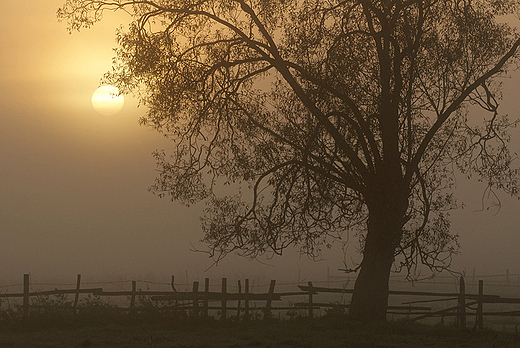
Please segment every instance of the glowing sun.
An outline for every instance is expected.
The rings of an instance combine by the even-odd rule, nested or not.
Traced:
[[[91,99],[93,108],[102,115],[113,115],[120,111],[124,104],[124,98],[119,92],[118,88],[109,85],[105,85],[98,88],[93,94]]]

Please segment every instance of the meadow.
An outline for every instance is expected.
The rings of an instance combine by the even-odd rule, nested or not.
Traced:
[[[487,347],[520,347],[520,338],[514,333],[497,332],[486,330],[480,332],[462,331],[457,327],[411,323],[403,321],[393,321],[382,324],[369,326],[349,321],[346,317],[334,315],[314,319],[304,318],[296,318],[291,320],[251,321],[247,322],[221,321],[202,321],[195,319],[153,321],[137,318],[116,322],[101,322],[85,325],[42,322],[35,322],[28,326],[4,327],[0,329],[0,347],[66,348],[75,347],[104,347],[151,348],[222,347],[244,348],[249,347],[363,347],[395,348],[406,347]]]
[[[484,329],[480,330],[475,326],[474,314],[469,315],[466,330],[457,325],[456,316],[439,317],[413,323],[413,315],[388,315],[389,321],[378,325],[365,325],[349,320],[346,306],[315,308],[313,319],[309,310],[310,292],[297,293],[295,301],[307,301],[304,307],[294,303],[272,306],[273,312],[265,312],[265,288],[248,294],[251,301],[249,315],[245,309],[245,303],[240,307],[235,287],[228,295],[227,315],[222,316],[221,292],[196,293],[200,301],[193,301],[195,286],[176,286],[176,297],[186,299],[178,300],[162,295],[164,291],[142,291],[131,281],[132,291],[104,291],[97,289],[80,289],[78,276],[77,288],[70,290],[56,290],[3,294],[0,298],[0,347],[24,347],[47,348],[76,347],[180,348],[195,347],[387,347],[520,347],[520,322],[517,317],[486,317]],[[343,303],[348,297],[325,293],[313,296],[315,305],[320,306],[320,302]],[[210,315],[204,315],[204,295],[220,296],[216,302],[210,302]],[[516,283],[500,287],[506,296],[516,295],[518,287]],[[455,284],[422,284],[426,289],[447,290]],[[426,302],[430,305],[450,307],[453,300],[446,302]],[[274,292],[274,281],[268,294],[273,298],[281,294]],[[400,304],[409,297],[395,296],[396,304]],[[499,310],[516,310],[518,305],[509,305]],[[394,283],[394,288],[404,287],[405,283]],[[222,284],[217,284],[211,290],[222,288]],[[421,290],[421,285],[416,284],[415,290]],[[494,310],[490,305],[486,305],[486,310]],[[470,292],[474,291],[474,285],[469,285]],[[24,288],[29,289],[28,282]]]

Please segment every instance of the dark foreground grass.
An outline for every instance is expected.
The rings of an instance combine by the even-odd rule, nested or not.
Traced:
[[[336,317],[310,320],[303,318],[284,321],[273,320],[269,322],[257,321],[237,323],[229,322],[224,323],[213,321],[200,322],[191,320],[179,323],[146,323],[132,322],[81,326],[74,324],[58,326],[54,325],[36,324],[28,328],[14,326],[0,328],[0,347],[68,348],[75,347],[179,348],[184,347],[232,347],[236,348],[249,347],[373,347],[489,347],[520,347],[520,338],[510,333],[486,331],[480,333],[462,332],[457,328],[449,326],[431,326],[398,321],[372,326],[364,325]]]

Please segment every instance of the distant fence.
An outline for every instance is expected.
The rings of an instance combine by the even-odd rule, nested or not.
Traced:
[[[298,310],[310,317],[315,317],[315,311],[322,308],[331,309],[348,309],[350,304],[337,301],[316,301],[318,294],[352,294],[354,289],[323,287],[315,287],[311,281],[304,285],[298,285],[299,290],[290,292],[275,292],[276,281],[272,279],[267,292],[255,293],[251,291],[249,279],[245,279],[244,286],[238,280],[237,292],[229,292],[227,278],[222,278],[219,291],[210,291],[210,280],[206,277],[203,290],[197,281],[193,282],[191,291],[178,291],[172,276],[171,290],[165,291],[138,290],[136,281],[131,281],[131,289],[126,291],[106,291],[101,288],[81,288],[81,275],[77,275],[76,287],[73,289],[41,291],[30,291],[30,277],[26,273],[23,278],[23,293],[0,293],[0,298],[22,298],[21,306],[24,321],[28,320],[30,309],[39,307],[31,304],[31,297],[59,295],[74,296],[70,309],[75,315],[79,309],[78,305],[81,294],[89,294],[101,297],[126,297],[130,300],[128,307],[121,307],[117,309],[133,312],[149,310],[150,308],[136,306],[136,296],[147,298],[156,304],[167,303],[159,307],[161,310],[180,311],[187,311],[196,316],[208,316],[218,310],[220,319],[225,319],[234,313],[236,318],[249,318],[253,312],[263,312],[263,319],[269,319],[274,311],[289,310]],[[409,320],[415,321],[433,317],[446,317],[455,316],[458,324],[465,328],[467,324],[467,316],[475,315],[475,329],[482,329],[485,316],[497,316],[520,317],[520,310],[484,311],[484,304],[497,304],[520,305],[520,298],[501,297],[497,295],[484,294],[484,281],[479,279],[478,294],[466,293],[465,277],[459,277],[459,292],[439,292],[390,290],[390,297],[405,296],[408,300],[398,305],[389,305],[387,313],[394,315],[406,315]],[[456,305],[434,311],[427,303],[456,301]],[[305,301],[291,302],[287,305],[274,306],[272,302],[297,296]],[[423,297],[428,299],[409,300],[411,297]]]
[[[471,272],[464,272],[463,276],[465,277],[466,285],[471,284],[478,285],[479,280],[486,280],[486,286],[515,287],[520,287],[520,271],[515,273],[509,269],[505,269],[504,273],[496,274],[477,274],[474,267]],[[422,284],[437,285],[451,285],[458,281],[458,277],[451,275],[433,275],[435,276],[424,277],[420,280],[418,282]],[[350,277],[343,275],[334,275],[330,273],[330,269],[327,267],[327,282],[330,283],[337,281],[341,281],[350,280]],[[396,283],[401,282],[406,283],[410,282],[406,275],[398,274],[391,274],[390,278],[390,282]]]

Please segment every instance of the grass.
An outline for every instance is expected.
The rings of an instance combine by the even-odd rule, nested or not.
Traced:
[[[0,347],[62,348],[83,347],[168,348],[207,347],[231,347],[235,348],[256,347],[358,347],[362,348],[419,347],[495,347],[499,348],[520,347],[520,339],[515,334],[486,331],[478,333],[464,332],[453,326],[432,326],[401,321],[395,321],[373,326],[369,326],[350,321],[344,317],[324,317],[316,319],[298,318],[291,320],[254,321],[237,323],[232,321],[222,322],[187,318],[181,321],[151,322],[141,322],[135,319],[117,323],[98,323],[94,325],[81,325],[77,324],[57,325],[34,324],[30,327],[16,326],[0,328]]]
[[[77,315],[73,314],[70,300],[63,296],[44,296],[33,300],[29,320],[23,325],[20,305],[6,305],[0,311],[0,347],[61,348],[107,348],[114,347],[137,348],[176,348],[229,347],[238,348],[293,347],[314,348],[351,347],[370,348],[473,347],[520,348],[520,336],[514,333],[498,332],[487,330],[479,333],[464,331],[450,325],[429,325],[400,320],[391,321],[377,325],[366,325],[349,320],[343,311],[330,311],[321,318],[311,319],[301,316],[295,311],[288,311],[286,320],[274,319],[264,321],[255,316],[251,320],[238,322],[233,319],[222,321],[192,316],[187,311],[177,312],[165,310],[143,297],[137,299],[137,312],[122,311],[115,306],[90,296],[79,302]]]

